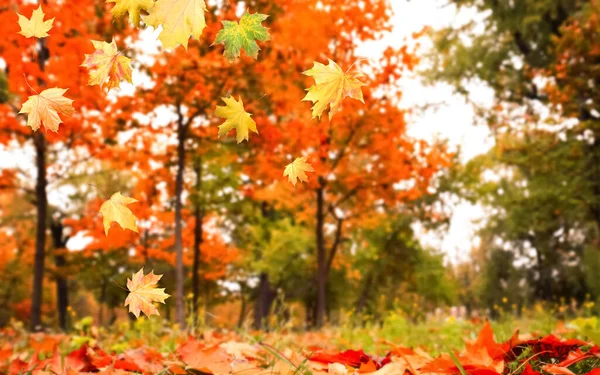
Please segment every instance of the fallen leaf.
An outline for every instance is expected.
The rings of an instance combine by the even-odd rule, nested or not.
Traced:
[[[337,375],[346,375],[348,374],[348,370],[346,366],[340,363],[329,363],[328,366],[328,371],[326,371],[330,374]]]
[[[204,13],[207,11],[206,5],[204,0],[158,0],[150,10],[149,15],[145,20],[147,24],[156,28],[162,25],[163,29],[158,37],[164,48],[173,48],[180,44],[187,50],[189,37],[199,39],[203,30],[206,26]]]
[[[308,178],[305,172],[314,172],[313,166],[306,162],[307,158],[305,157],[296,158],[292,163],[287,165],[284,171],[283,176],[288,176],[288,181],[295,186],[298,179],[302,182],[307,182]]]
[[[372,373],[374,375],[403,375],[408,367],[405,364],[397,362],[392,362],[385,365],[378,370]]]
[[[232,369],[231,365],[233,358],[224,349],[217,346],[206,348],[190,353],[190,355],[182,355],[182,360],[186,363],[187,368],[209,374],[230,374]]]
[[[573,372],[566,367],[557,365],[555,364],[550,364],[542,367],[543,370],[548,373],[558,375],[575,375]]]
[[[130,65],[130,59],[117,50],[117,46],[114,40],[110,43],[102,41],[91,41],[96,50],[91,54],[86,54],[84,61],[81,66],[88,69],[90,75],[88,85],[98,85],[102,88],[106,84],[108,90],[119,86],[121,81],[125,80],[132,83],[132,71]]]
[[[143,268],[136,273],[132,275],[132,278],[127,280],[127,288],[130,292],[125,301],[124,306],[129,306],[129,311],[139,318],[140,312],[142,312],[148,316],[155,315],[160,315],[153,303],[156,302],[164,303],[165,299],[170,296],[164,292],[165,288],[156,288],[157,284],[163,275],[155,275],[152,270],[149,274],[144,275]]]
[[[224,55],[230,62],[239,57],[242,49],[245,50],[246,55],[256,59],[260,49],[255,40],[264,42],[270,39],[268,29],[262,26],[261,22],[267,19],[268,15],[256,13],[252,14],[246,11],[241,18],[239,24],[234,21],[230,21],[226,20],[222,21],[223,29],[219,31],[213,44],[225,44]]]
[[[117,192],[112,195],[109,200],[105,201],[100,208],[100,212],[103,217],[103,224],[106,236],[107,235],[113,221],[120,225],[124,229],[129,229],[137,233],[139,233],[136,222],[137,218],[126,205],[137,202],[137,200],[129,197],[122,196],[120,192]]]
[[[42,124],[46,129],[54,132],[58,132],[59,124],[62,122],[58,114],[68,116],[74,114],[74,109],[72,105],[73,101],[63,96],[67,89],[55,88],[43,90],[39,95],[30,96],[27,101],[23,104],[19,113],[28,115],[27,125],[31,127],[36,132]]]
[[[243,103],[241,97],[239,97],[237,102],[232,95],[228,98],[221,98],[226,104],[226,106],[217,106],[215,112],[214,112],[216,116],[227,119],[219,128],[218,136],[220,137],[229,133],[232,129],[236,129],[236,135],[237,143],[240,143],[244,140],[249,140],[249,130],[258,133],[255,121],[251,118],[251,114],[247,113],[244,109]]]
[[[18,14],[19,19],[18,20],[19,25],[21,28],[20,34],[28,38],[34,37],[39,38],[49,37],[48,31],[53,27],[54,18],[45,21],[43,20],[45,15],[40,5],[37,9],[32,12],[31,20],[20,14]]]
[[[315,61],[313,68],[302,73],[315,79],[315,85],[307,89],[308,93],[302,100],[305,101],[312,101],[314,104],[312,111],[313,118],[320,117],[329,105],[329,119],[342,110],[342,102],[344,98],[351,97],[364,103],[363,95],[361,89],[365,84],[358,79],[363,76],[362,73],[354,72],[343,72],[340,66],[329,58],[329,64],[325,65]]]

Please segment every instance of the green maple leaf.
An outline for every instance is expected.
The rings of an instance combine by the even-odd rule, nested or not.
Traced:
[[[269,16],[257,13],[250,14],[247,10],[241,18],[239,24],[234,21],[222,21],[223,29],[219,31],[213,44],[225,44],[224,55],[230,62],[239,57],[242,49],[244,49],[246,54],[256,59],[260,49],[256,42],[257,40],[262,42],[270,40],[270,36],[267,28],[264,27],[260,24]]]

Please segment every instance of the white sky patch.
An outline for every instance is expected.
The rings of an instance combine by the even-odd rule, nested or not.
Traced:
[[[408,111],[408,135],[429,141],[448,140],[449,147],[460,148],[460,161],[465,162],[478,155],[485,153],[493,146],[494,142],[489,130],[485,124],[478,124],[474,110],[462,95],[456,94],[450,85],[443,83],[427,86],[415,75],[402,77],[400,84],[403,95],[401,106]],[[472,10],[457,11],[455,6],[447,5],[447,0],[393,0],[392,32],[380,40],[366,43],[358,48],[358,55],[371,59],[378,59],[388,45],[397,48],[405,44],[411,45],[412,34],[428,26],[437,29],[449,26],[459,27],[472,20],[481,20],[485,15]],[[446,233],[425,232],[419,225],[415,226],[416,234],[423,245],[439,250],[446,254],[446,260],[453,264],[469,260],[471,249],[477,245],[478,238],[476,232],[481,226],[480,222],[485,216],[483,207],[465,202],[453,202],[450,206],[452,213],[450,225]],[[468,84],[469,98],[479,106],[488,107],[493,106],[493,90],[482,84]],[[421,55],[433,46],[428,38],[421,38]],[[480,31],[484,31],[482,21]],[[425,106],[429,106],[424,110],[418,111]]]
[[[93,242],[94,238],[86,235],[84,231],[78,232],[67,242],[67,249],[70,251],[81,251],[85,249],[89,244]]]

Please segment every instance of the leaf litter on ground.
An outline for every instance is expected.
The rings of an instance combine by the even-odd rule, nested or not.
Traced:
[[[83,344],[77,349],[61,355],[59,348],[73,341],[74,336],[37,333],[29,334],[9,328],[0,329],[0,374],[138,374],[175,374],[306,375],[349,375],[354,374],[393,375],[421,375],[430,374],[453,375],[539,375],[551,374],[562,375],[600,375],[600,348],[592,343],[574,339],[564,339],[551,335],[536,339],[520,339],[518,334],[513,335],[508,341],[500,343],[495,341],[490,324],[486,322],[475,341],[466,343],[465,349],[460,352],[447,351],[436,357],[419,348],[406,348],[390,342],[383,342],[390,348],[384,356],[368,354],[361,349],[335,350],[321,348],[323,341],[312,335],[312,342],[302,349],[285,348],[279,349],[265,342],[254,342],[236,334],[207,334],[200,338],[189,336],[179,338],[173,351],[160,351],[145,345],[141,342],[133,343],[131,348],[119,353],[103,351],[95,340]],[[17,345],[18,340],[26,340],[27,345]],[[270,341],[277,336],[267,336]]]

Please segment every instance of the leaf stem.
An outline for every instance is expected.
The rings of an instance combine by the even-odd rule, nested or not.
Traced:
[[[25,73],[23,73],[23,74],[25,81],[26,85],[37,95],[39,95],[39,93],[34,89],[33,88],[29,83],[27,79],[27,77]]]
[[[87,184],[92,187],[93,187],[99,191],[105,198],[107,200],[109,199],[108,195],[101,189],[95,185],[93,184]]]
[[[370,60],[366,58],[362,58],[357,60],[352,64],[351,64],[349,68],[347,69],[346,73],[350,72],[350,70],[351,70],[353,66],[362,61],[366,61]]]
[[[551,352],[550,350],[546,350],[535,354],[532,356],[528,358],[519,366],[513,371],[510,373],[509,374],[509,375],[513,375],[518,371],[530,361],[534,358],[542,354]]]
[[[118,284],[113,280],[112,281],[113,284],[121,289],[126,291],[129,292],[129,290],[124,288]]]

